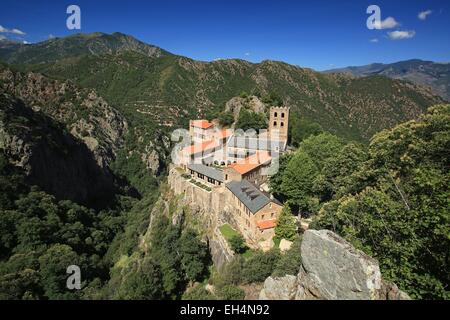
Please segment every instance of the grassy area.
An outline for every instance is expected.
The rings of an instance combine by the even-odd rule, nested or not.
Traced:
[[[226,239],[228,241],[234,236],[239,236],[239,232],[238,232],[232,228],[229,224],[224,224],[219,228],[222,234]]]
[[[280,244],[280,243],[282,239],[275,236],[274,238],[273,236],[274,245],[275,243],[275,248],[279,248]]]
[[[239,232],[234,229],[228,224],[225,224],[220,227],[219,228],[222,234],[228,242],[235,236],[239,236],[240,234]],[[256,251],[251,249],[247,247],[245,251],[242,253],[240,254],[246,259],[248,259],[254,255]]]

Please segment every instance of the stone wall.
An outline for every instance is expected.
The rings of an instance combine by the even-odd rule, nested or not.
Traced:
[[[202,223],[203,229],[207,230],[206,235],[208,240],[210,251],[214,264],[218,270],[222,270],[225,265],[233,259],[234,255],[226,240],[220,232],[219,228],[223,223],[228,223],[234,227],[235,221],[231,219],[232,215],[228,211],[226,195],[223,189],[219,187],[213,188],[213,192],[209,192],[191,183],[182,176],[182,172],[175,167],[171,167],[168,179],[169,185],[176,196],[182,196],[181,204],[189,207],[192,215]]]

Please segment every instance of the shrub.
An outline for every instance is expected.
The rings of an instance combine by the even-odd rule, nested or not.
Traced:
[[[196,301],[209,300],[216,300],[217,298],[212,293],[207,290],[202,286],[198,285],[184,294],[183,293],[182,300],[192,300]]]
[[[287,275],[292,275],[296,276],[300,270],[301,260],[301,238],[297,238],[293,243],[290,249],[282,255],[276,264],[275,268],[271,276],[278,277],[283,277]]]
[[[244,282],[249,283],[262,282],[271,275],[275,268],[276,264],[280,258],[280,253],[278,249],[274,249],[266,253],[260,252],[255,253],[254,255],[245,262],[244,267],[242,272],[244,280]]]
[[[232,250],[236,253],[240,254],[244,252],[247,248],[245,241],[242,235],[238,234],[239,235],[233,235],[228,241],[230,245]]]
[[[245,292],[240,288],[236,286],[232,285],[227,285],[220,288],[217,292],[217,294],[221,299],[226,300],[243,300],[245,297]]]

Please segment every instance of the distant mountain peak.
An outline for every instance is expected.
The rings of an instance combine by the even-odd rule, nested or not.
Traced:
[[[171,54],[166,51],[158,47],[147,44],[129,35],[118,32],[110,34],[99,32],[93,33],[78,33],[62,38],[54,38],[31,45],[25,46],[20,43],[8,43],[7,47],[3,41],[0,45],[0,59],[11,64],[37,64],[48,63],[85,54],[94,54],[98,55],[109,54],[113,54],[128,51],[135,52],[146,56],[152,58]],[[11,50],[17,48],[21,46],[20,50]],[[42,54],[42,49],[45,49],[45,54]],[[15,48],[11,48],[14,44]]]
[[[345,68],[324,71],[324,73],[342,73],[351,74],[357,77],[364,77],[376,75],[389,77],[389,78],[405,80],[409,81],[418,85],[429,87],[437,94],[450,102],[450,64],[446,63],[439,63],[418,59],[411,59],[388,64],[376,63],[364,66],[353,66]]]

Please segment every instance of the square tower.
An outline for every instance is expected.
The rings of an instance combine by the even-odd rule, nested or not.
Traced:
[[[272,107],[270,110],[269,133],[272,139],[278,134],[279,140],[283,141],[287,141],[288,139],[289,118],[290,112],[290,108],[286,107]]]

